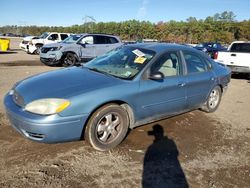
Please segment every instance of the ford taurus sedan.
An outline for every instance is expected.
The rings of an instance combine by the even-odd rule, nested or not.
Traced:
[[[102,151],[110,149],[118,145],[125,137],[129,129],[158,120],[196,109],[202,109],[207,112],[213,112],[218,108],[222,96],[230,81],[230,70],[222,65],[216,63],[205,54],[194,49],[180,45],[166,44],[137,44],[124,46],[102,55],[79,67],[71,67],[40,74],[23,80],[15,84],[5,97],[4,102],[7,114],[12,126],[24,136],[32,140],[48,143],[54,143],[84,139],[96,149]]]

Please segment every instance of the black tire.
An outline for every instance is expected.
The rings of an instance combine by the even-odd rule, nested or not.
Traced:
[[[208,113],[212,113],[212,112],[216,111],[221,101],[222,92],[220,87],[218,86],[217,86],[213,88],[210,93],[206,102],[202,108],[202,110]]]
[[[93,114],[89,120],[86,129],[84,133],[85,140],[95,149],[101,151],[105,151],[113,148],[121,143],[125,137],[128,130],[129,124],[129,120],[128,115],[125,109],[120,106],[116,104],[110,104],[102,107],[95,112]]]
[[[34,52],[34,54],[39,55],[40,54],[40,50],[42,46],[43,45],[36,45],[36,49],[37,48]]]
[[[74,66],[76,64],[77,60],[76,56],[75,55],[75,54],[69,52],[67,53],[66,53],[62,59],[62,66],[66,67],[69,66]]]

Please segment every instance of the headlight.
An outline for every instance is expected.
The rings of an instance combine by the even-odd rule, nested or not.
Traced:
[[[62,111],[67,108],[70,104],[71,103],[67,100],[63,99],[51,98],[47,98],[49,99],[42,99],[36,100],[30,103],[25,106],[25,110],[30,112],[33,113],[43,115],[49,115],[58,113]]]
[[[52,51],[56,51],[61,49],[63,47],[61,46],[59,47],[53,47],[49,50]]]

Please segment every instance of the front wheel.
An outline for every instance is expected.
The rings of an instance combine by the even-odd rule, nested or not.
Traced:
[[[77,60],[75,56],[76,55],[72,53],[67,53],[63,58],[62,60],[62,64],[64,67],[69,66],[74,66]]]
[[[94,149],[101,151],[105,151],[113,148],[122,142],[122,141],[125,137],[128,130],[129,124],[129,120],[128,115],[125,109],[124,110],[121,106],[114,104],[110,104],[104,106],[99,109],[92,115],[87,124],[87,126],[85,132],[85,138]]]
[[[218,107],[220,103],[222,94],[221,88],[219,86],[215,86],[217,87],[214,87],[210,93],[208,98],[206,102],[202,108],[202,110],[203,110],[209,113],[216,111],[216,110]]]
[[[40,54],[40,50],[42,46],[40,45],[36,45],[36,49],[37,48],[34,52],[34,54],[39,55]]]

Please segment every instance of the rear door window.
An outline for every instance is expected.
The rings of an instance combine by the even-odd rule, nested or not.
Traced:
[[[208,66],[200,56],[192,52],[190,52],[184,51],[183,53],[185,60],[187,69],[187,73],[189,74],[205,72],[208,70]]]
[[[95,44],[107,44],[106,36],[104,36],[96,35],[95,38]]]
[[[63,40],[67,38],[69,36],[66,34],[60,34],[61,38],[61,40]]]
[[[234,43],[232,46],[230,51],[233,52],[239,52],[250,53],[250,43]]]

